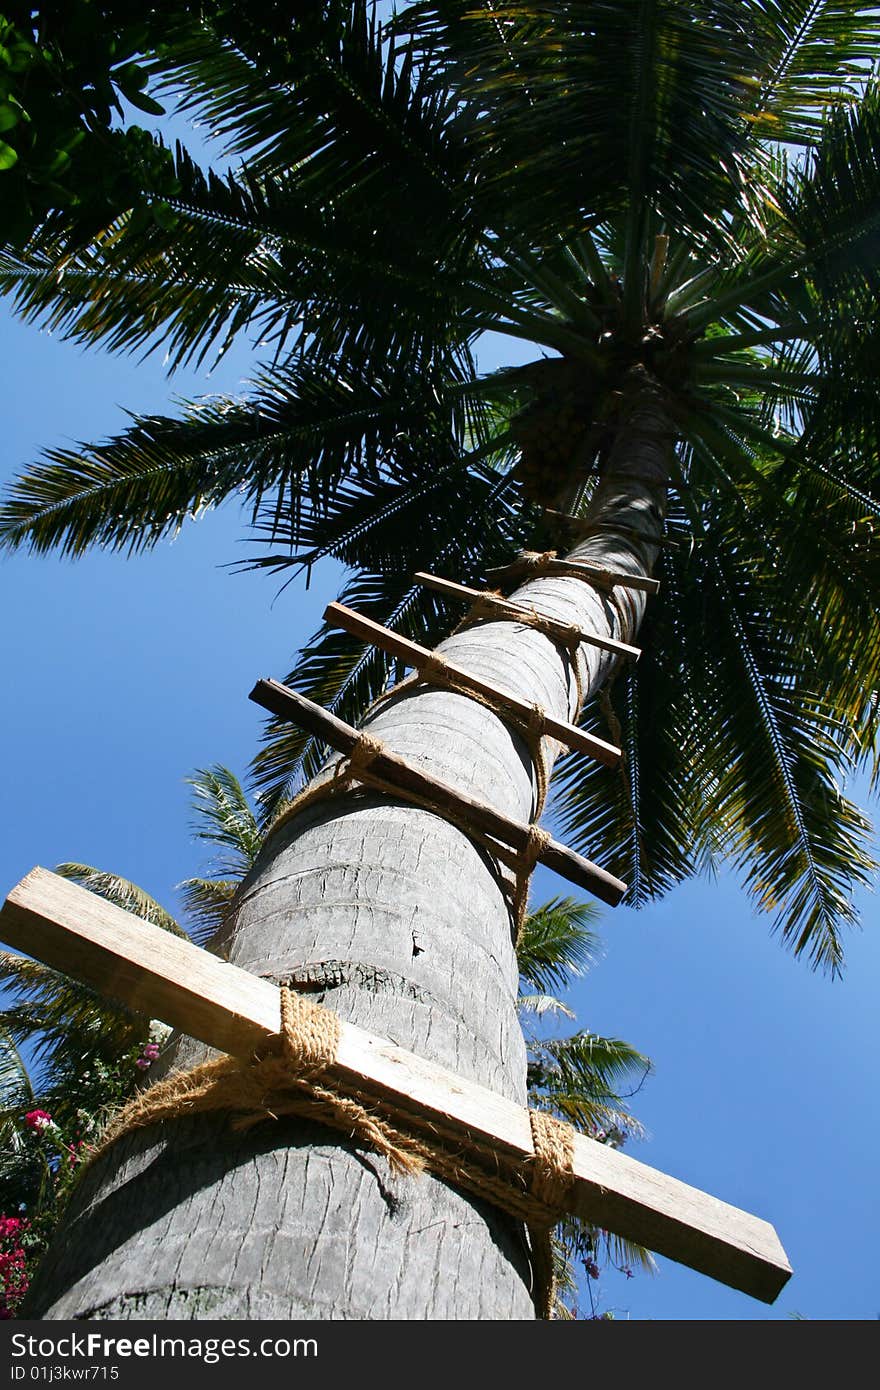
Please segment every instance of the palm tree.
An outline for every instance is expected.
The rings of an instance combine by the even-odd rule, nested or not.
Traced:
[[[38,1267],[79,1171],[82,1149],[94,1144],[114,1111],[135,1093],[137,1081],[155,1064],[170,1030],[35,960],[0,952],[0,977],[13,999],[0,1013],[0,1212],[28,1212],[28,1266]],[[230,769],[218,764],[187,779],[192,788],[195,838],[215,847],[212,877],[192,877],[180,884],[187,930],[143,889],[126,878],[82,864],[60,863],[55,872],[163,929],[192,938],[208,947],[224,925],[238,887],[255,862],[264,839],[241,782]],[[644,1131],[620,1098],[622,1090],[638,1091],[652,1066],[632,1045],[585,1031],[557,1039],[527,1030],[530,1103],[562,1118],[599,1141],[618,1147]],[[592,965],[599,952],[599,940],[590,927],[597,915],[591,904],[555,897],[526,916],[517,946],[520,1011],[537,1017],[574,1015],[555,994]],[[566,1218],[555,1233],[553,1248],[557,1315],[568,1316],[577,1293],[577,1264],[591,1279],[599,1276],[598,1258],[604,1246],[604,1261],[653,1269],[653,1260],[642,1247],[620,1240],[584,1220]],[[28,1118],[46,1116],[46,1129],[28,1136]]]
[[[344,599],[431,646],[462,616],[412,584],[414,568],[474,581],[523,546],[565,550],[565,513],[575,517],[571,558],[638,579],[657,571],[660,596],[525,564],[514,599],[597,637],[643,643],[638,668],[588,641],[565,649],[532,626],[481,618],[442,640],[443,656],[562,719],[578,713],[622,745],[617,773],[570,755],[556,780],[556,816],[569,841],[627,880],[637,906],[728,855],[786,943],[831,974],[840,969],[853,889],[872,873],[866,816],[842,794],[841,779],[874,750],[878,644],[877,581],[876,239],[880,218],[880,92],[871,75],[880,27],[874,8],[842,0],[658,0],[480,5],[424,0],[383,24],[366,4],[327,0],[281,31],[262,12],[202,19],[169,36],[156,75],[243,160],[237,172],[206,175],[178,149],[175,194],[75,245],[57,218],[0,269],[20,312],[82,341],[128,350],[164,344],[172,365],[222,350],[237,331],[256,331],[274,352],[248,399],[189,404],[178,417],[142,417],[117,439],[51,454],[14,485],[2,515],[4,543],[77,555],[95,543],[127,551],[153,546],[201,509],[238,496],[250,506],[260,566],[290,574],[332,554],[355,570]],[[530,1315],[528,1253],[515,1222],[429,1178],[392,1200],[386,1173],[341,1137],[294,1122],[239,1138],[187,1122],[119,1145],[85,1192],[39,1310],[53,1316],[514,1317]],[[339,1013],[522,1102],[527,1081],[505,869],[450,822],[360,785],[277,824],[238,898],[226,945],[235,963],[276,979],[323,989]],[[524,821],[540,814],[530,744],[493,711],[456,692],[415,681],[369,713],[370,732],[447,781]],[[361,711],[401,673],[381,654],[322,630],[300,658],[291,681],[343,714]],[[320,767],[325,749],[274,725],[257,766],[270,811]],[[487,333],[531,345],[532,362],[485,373],[474,356]]]

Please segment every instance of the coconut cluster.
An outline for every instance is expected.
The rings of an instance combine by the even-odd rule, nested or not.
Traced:
[[[574,395],[560,398],[538,399],[523,411],[511,422],[511,431],[520,451],[520,457],[514,469],[514,474],[528,499],[542,505],[548,505],[569,486],[575,473],[582,473],[588,464],[589,444],[592,422],[592,412],[585,400]]]

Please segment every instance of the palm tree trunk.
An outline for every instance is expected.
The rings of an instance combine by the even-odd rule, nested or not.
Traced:
[[[87,1172],[31,1297],[27,1316],[48,1318],[519,1319],[532,1317],[529,1258],[522,1227],[506,1215],[430,1177],[402,1181],[390,1175],[384,1162],[338,1133],[298,1120],[268,1122],[242,1135],[215,1118],[195,1117],[123,1138]],[[516,1013],[517,973],[509,910],[494,860],[445,819],[364,791],[310,806],[272,837],[240,894],[229,952],[235,963],[265,977],[305,987],[342,1016],[524,1104],[525,1048]],[[423,686],[380,708],[369,727],[394,750],[512,817],[528,821],[534,812],[534,770],[525,744],[495,713],[464,696]],[[602,524],[572,555],[631,573],[650,573],[663,520],[669,425],[652,384],[639,378],[622,407],[616,442],[591,512]],[[577,682],[568,657],[541,632],[507,622],[491,622],[456,633],[439,648],[448,659],[564,719],[575,715]],[[577,578],[542,576],[522,586],[515,596],[564,621],[627,641],[634,639],[644,608],[644,594],[617,587],[613,600]],[[615,658],[584,644],[578,654],[582,690],[590,699],[608,677]],[[176,1062],[189,1065],[203,1052],[183,1039]]]

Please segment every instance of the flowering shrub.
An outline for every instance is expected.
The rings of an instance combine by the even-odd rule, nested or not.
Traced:
[[[40,1109],[36,1109],[27,1113],[24,1118],[25,1124],[32,1130],[38,1132],[49,1126],[53,1125],[52,1117],[45,1111]]]
[[[150,1041],[128,1051],[112,1065],[94,1058],[77,1077],[73,1102],[69,1082],[41,1095],[42,1104],[23,1113],[7,1112],[3,1119],[3,1147],[10,1149],[0,1165],[0,1320],[15,1318],[37,1267],[49,1243],[78,1172],[108,1113],[132,1096],[143,1073],[159,1058],[160,1044]]]
[[[15,1317],[18,1306],[28,1287],[27,1254],[22,1242],[31,1225],[23,1218],[4,1215],[0,1215],[0,1319],[6,1320]]]

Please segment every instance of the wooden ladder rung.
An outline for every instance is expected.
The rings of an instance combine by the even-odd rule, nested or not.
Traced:
[[[242,970],[45,870],[35,869],[11,891],[0,913],[0,940],[133,1009],[165,1022],[219,1050],[249,1061],[277,1049],[281,1027],[280,990],[272,982]],[[792,1271],[773,1226],[582,1134],[572,1133],[571,1181],[561,1187],[560,1201],[569,1212],[767,1302],[773,1302]],[[341,1019],[336,1055],[325,1071],[326,1083],[380,1105],[390,1105],[430,1141],[433,1132],[460,1134],[463,1146],[478,1141],[495,1153],[498,1175],[523,1183],[535,1163],[529,1113],[510,1099]]]
[[[584,579],[601,589],[610,589],[618,586],[653,594],[658,592],[660,585],[658,580],[650,577],[609,570],[597,565],[566,559],[551,559],[545,561],[534,577],[550,575],[572,576]],[[528,558],[524,557],[502,567],[486,571],[487,580],[500,580],[513,578],[529,571],[531,567]]]
[[[392,631],[337,602],[331,602],[325,610],[324,617],[329,624],[377,646],[417,669],[436,656],[434,652]],[[543,732],[572,748],[585,753],[610,767],[617,766],[622,750],[566,722],[545,714]],[[494,686],[451,663],[445,662],[446,669],[457,684],[494,703],[508,708],[526,723],[533,713],[532,707],[525,701]]]
[[[531,826],[507,817],[410,763],[387,749],[370,764],[370,773],[393,786],[405,801],[409,792],[420,801],[433,803],[441,814],[444,809],[452,811],[458,822],[478,833],[486,834],[520,854],[528,848]],[[361,737],[359,731],[294,690],[274,680],[259,680],[248,698],[280,718],[292,721],[346,755],[352,754]],[[615,907],[626,893],[626,884],[565,846],[551,840],[539,853],[540,861],[570,881],[584,888],[609,905]]]
[[[513,621],[535,618],[542,620],[540,630],[563,645],[568,646],[573,626],[498,596],[488,591],[477,589],[424,572],[417,572],[414,576],[415,582],[449,597],[481,603],[487,612],[491,609],[501,619]],[[639,648],[618,640],[576,628],[580,641],[637,661],[641,654]]]

